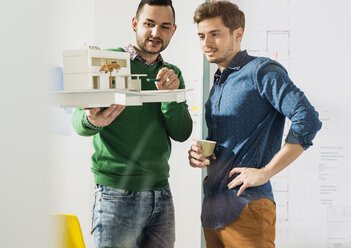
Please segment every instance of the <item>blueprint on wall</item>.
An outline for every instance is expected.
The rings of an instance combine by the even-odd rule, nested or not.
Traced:
[[[274,177],[272,181],[277,207],[277,234],[276,239],[277,247],[284,248],[347,248],[351,247],[351,199],[349,191],[351,184],[350,176],[351,172],[350,142],[351,136],[349,129],[351,122],[350,111],[347,106],[351,106],[351,100],[349,93],[351,88],[348,64],[351,50],[349,45],[351,41],[350,32],[346,25],[351,22],[351,17],[346,11],[351,5],[348,0],[328,1],[309,0],[305,1],[281,0],[233,0],[246,14],[246,26],[242,48],[247,50],[252,55],[269,57],[278,61],[286,67],[291,78],[298,87],[303,90],[308,98],[318,111],[323,124],[322,130],[318,133],[313,146],[309,149],[296,161],[285,170]],[[289,122],[287,122],[285,136],[289,127]]]

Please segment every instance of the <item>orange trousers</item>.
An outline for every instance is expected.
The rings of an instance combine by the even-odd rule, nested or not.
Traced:
[[[275,203],[268,199],[260,199],[255,201],[248,203],[242,212],[236,220],[224,227],[217,229],[204,229],[204,232],[207,248],[274,248],[276,214]]]

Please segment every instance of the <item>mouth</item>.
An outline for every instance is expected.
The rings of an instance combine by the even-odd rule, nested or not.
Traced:
[[[162,44],[162,40],[158,39],[151,38],[147,39],[148,43],[152,45],[153,46],[160,46],[158,45]]]
[[[206,56],[210,57],[216,55],[214,54],[218,51],[215,49],[209,49],[204,51]]]

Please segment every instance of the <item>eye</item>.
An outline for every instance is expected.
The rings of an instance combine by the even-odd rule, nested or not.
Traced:
[[[204,39],[204,35],[198,35],[199,39],[202,40]]]
[[[161,25],[162,29],[166,29],[166,30],[170,29],[170,26],[162,25],[162,27]]]
[[[155,25],[152,23],[145,23],[144,25],[147,27],[153,27]]]

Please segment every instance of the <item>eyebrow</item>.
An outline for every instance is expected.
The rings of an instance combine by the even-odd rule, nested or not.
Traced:
[[[161,24],[164,25],[168,25],[173,26],[173,24],[171,23],[165,22]],[[146,18],[146,21],[153,22],[151,23],[156,23],[154,20]]]
[[[211,33],[222,32],[220,31],[222,30],[213,30],[208,33]],[[204,34],[202,33],[198,33],[198,35]]]

